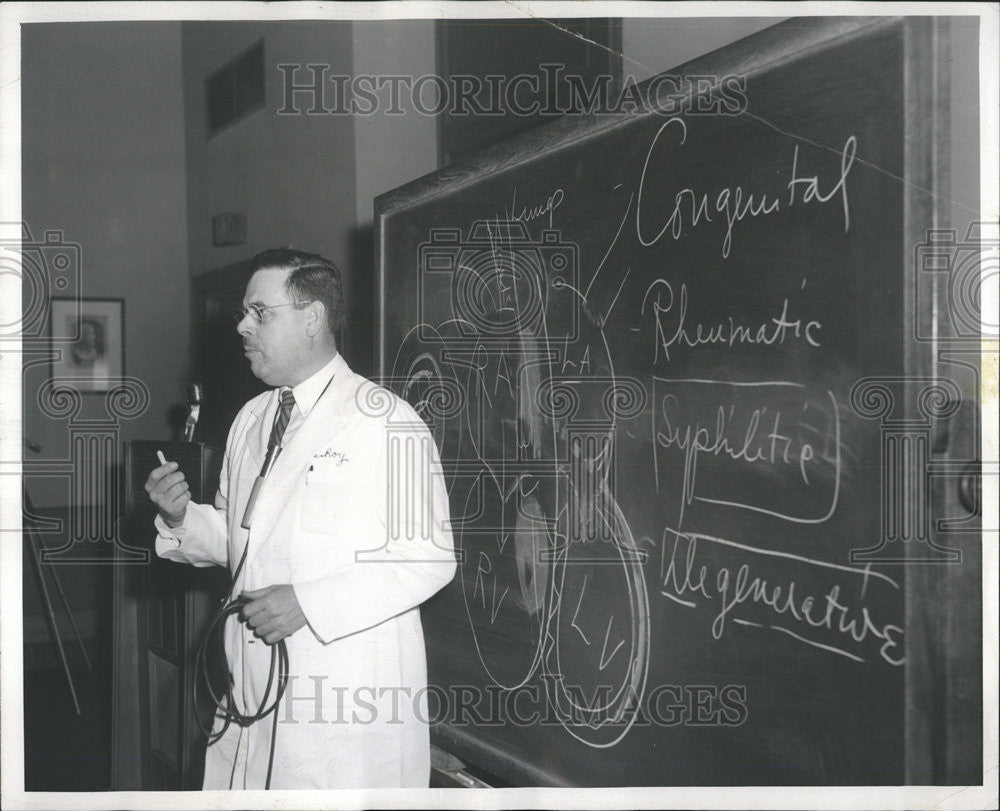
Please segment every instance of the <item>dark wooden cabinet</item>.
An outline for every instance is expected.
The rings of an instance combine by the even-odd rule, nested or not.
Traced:
[[[193,790],[202,787],[205,741],[194,714],[198,713],[207,727],[213,711],[202,699],[196,708],[192,693],[197,648],[228,584],[228,571],[220,567],[200,568],[161,559],[155,553],[154,509],[143,487],[150,470],[158,465],[156,451],[161,449],[168,460],[177,461],[187,477],[194,501],[210,503],[217,488],[220,455],[201,443],[174,443],[142,440],[125,445],[125,514],[119,526],[119,546],[131,548],[130,560],[121,554],[114,570],[114,658],[112,786],[116,790]],[[135,551],[141,551],[145,560],[136,559]]]

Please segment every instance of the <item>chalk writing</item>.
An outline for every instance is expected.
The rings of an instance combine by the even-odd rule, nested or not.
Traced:
[[[661,392],[654,395],[653,452],[658,477],[660,450],[683,453],[681,500],[678,524],[682,523],[686,507],[696,500],[752,510],[797,523],[823,523],[833,514],[839,495],[840,468],[839,443],[839,413],[833,393],[828,392],[835,437],[832,459],[817,450],[798,423],[807,412],[793,397],[804,387],[787,381],[767,381],[748,383],[691,379],[670,379],[654,377],[654,387]],[[806,516],[746,502],[697,494],[700,460],[704,457],[741,463],[751,469],[769,468],[787,474],[783,480],[804,490],[818,484],[829,497],[829,509],[818,515]],[[772,404],[753,406],[750,395],[756,395],[758,402],[769,396]],[[779,402],[785,402],[795,415],[791,418]]]
[[[509,209],[505,205],[505,220],[520,222],[529,222],[546,215],[548,216],[548,227],[553,227],[553,215],[555,211],[562,203],[564,199],[564,191],[560,188],[555,189],[547,198],[545,202],[532,205],[522,205],[519,210],[517,199],[517,187],[515,184]]]
[[[673,117],[661,125],[651,141],[640,178],[637,192],[635,225],[637,239],[645,248],[654,245],[667,233],[676,241],[704,223],[712,223],[718,217],[726,224],[721,250],[724,259],[730,255],[735,224],[746,219],[772,215],[781,211],[781,201],[777,194],[764,191],[748,192],[740,185],[724,187],[713,194],[686,187],[672,193],[662,194],[662,189],[655,187],[668,201],[672,199],[673,205],[658,231],[652,234],[643,229],[642,204],[652,201],[643,194],[650,194],[647,183],[651,160],[654,154],[669,165],[683,165],[683,158],[659,151],[661,140],[665,146],[671,143],[665,135],[669,127],[676,134],[673,143],[682,147],[687,139],[687,126],[682,118]],[[826,203],[838,197],[842,203],[845,233],[849,230],[850,218],[847,178],[852,168],[857,148],[857,138],[851,134],[841,150],[840,177],[824,192],[818,175],[799,177],[799,145],[795,146],[792,159],[791,179],[786,186],[789,194],[787,206],[817,202]]]
[[[661,349],[665,360],[670,360],[670,348],[676,345],[691,348],[709,345],[723,345],[731,348],[735,345],[749,344],[767,346],[784,344],[786,340],[803,340],[812,347],[819,347],[818,334],[821,327],[820,321],[812,320],[803,323],[802,319],[791,320],[788,315],[789,303],[787,297],[783,300],[780,314],[766,322],[749,326],[738,322],[733,316],[709,325],[687,323],[688,294],[687,285],[682,282],[676,304],[672,285],[660,277],[650,284],[644,296],[641,311],[645,316],[648,304],[655,322],[654,351],[654,364],[659,360]],[[672,327],[667,315],[676,316],[676,324]]]
[[[662,594],[687,607],[694,608],[701,602],[712,603],[715,614],[711,624],[711,636],[721,640],[730,619],[741,624],[769,625],[774,630],[783,632],[804,643],[862,662],[865,658],[843,646],[854,647],[870,640],[879,645],[879,654],[884,661],[897,667],[905,663],[902,647],[904,633],[901,627],[889,622],[876,622],[868,606],[862,604],[870,580],[885,582],[898,590],[898,583],[881,573],[757,548],[698,533],[681,532],[665,526],[662,537]],[[832,584],[822,596],[809,593],[790,577],[772,577],[771,581],[754,571],[755,562],[729,563],[733,556],[727,553],[726,566],[709,557],[709,563],[699,563],[698,542],[721,544],[774,560],[784,560],[838,571],[853,584],[846,588],[839,582]],[[771,618],[766,623],[756,623],[734,615],[756,608]],[[805,635],[823,633],[838,644],[828,644]],[[847,596],[847,591],[857,596],[853,599]],[[791,630],[788,625],[798,628],[798,632]]]

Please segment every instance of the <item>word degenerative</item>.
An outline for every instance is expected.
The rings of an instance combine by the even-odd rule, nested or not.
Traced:
[[[801,642],[864,663],[864,657],[847,649],[871,641],[879,645],[879,656],[890,665],[899,666],[905,663],[903,648],[904,632],[901,626],[874,619],[868,606],[859,604],[865,597],[870,580],[881,579],[898,589],[898,584],[880,573],[789,555],[780,556],[800,563],[841,571],[846,579],[852,576],[857,585],[858,601],[852,603],[841,583],[833,583],[823,595],[809,594],[791,578],[768,578],[754,572],[754,562],[718,566],[718,560],[700,564],[699,542],[715,543],[773,557],[776,553],[694,533],[681,533],[665,527],[661,538],[664,567],[661,594],[688,608],[696,607],[699,601],[713,604],[716,612],[710,627],[713,639],[721,639],[730,622],[742,625],[776,630]],[[838,644],[829,644],[815,639],[816,634]],[[755,621],[745,619],[748,614],[755,617]]]

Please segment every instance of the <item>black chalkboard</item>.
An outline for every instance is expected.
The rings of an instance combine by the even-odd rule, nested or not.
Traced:
[[[911,747],[906,661],[913,638],[901,548],[911,537],[887,518],[885,419],[886,384],[913,368],[907,353],[910,234],[930,224],[932,175],[914,176],[938,136],[913,124],[914,105],[927,105],[934,79],[914,50],[928,44],[926,20],[798,20],[765,31],[676,72],[717,78],[694,87],[655,78],[618,112],[561,120],[377,199],[381,373],[429,421],[442,451],[460,563],[455,581],[424,607],[435,743],[511,785],[596,785],[895,784],[904,782]]]

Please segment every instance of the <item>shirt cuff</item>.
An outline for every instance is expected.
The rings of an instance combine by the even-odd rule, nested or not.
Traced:
[[[179,548],[187,532],[188,526],[188,512],[186,509],[184,518],[181,524],[177,527],[170,527],[158,512],[154,519],[154,525],[157,530],[158,534],[156,541],[156,548],[157,554],[162,555],[164,551],[169,551]]]
[[[330,633],[329,629],[323,627],[322,619],[323,615],[320,594],[315,586],[315,582],[291,584],[300,609],[305,617],[307,625],[318,641],[324,644],[329,643],[334,638]]]

